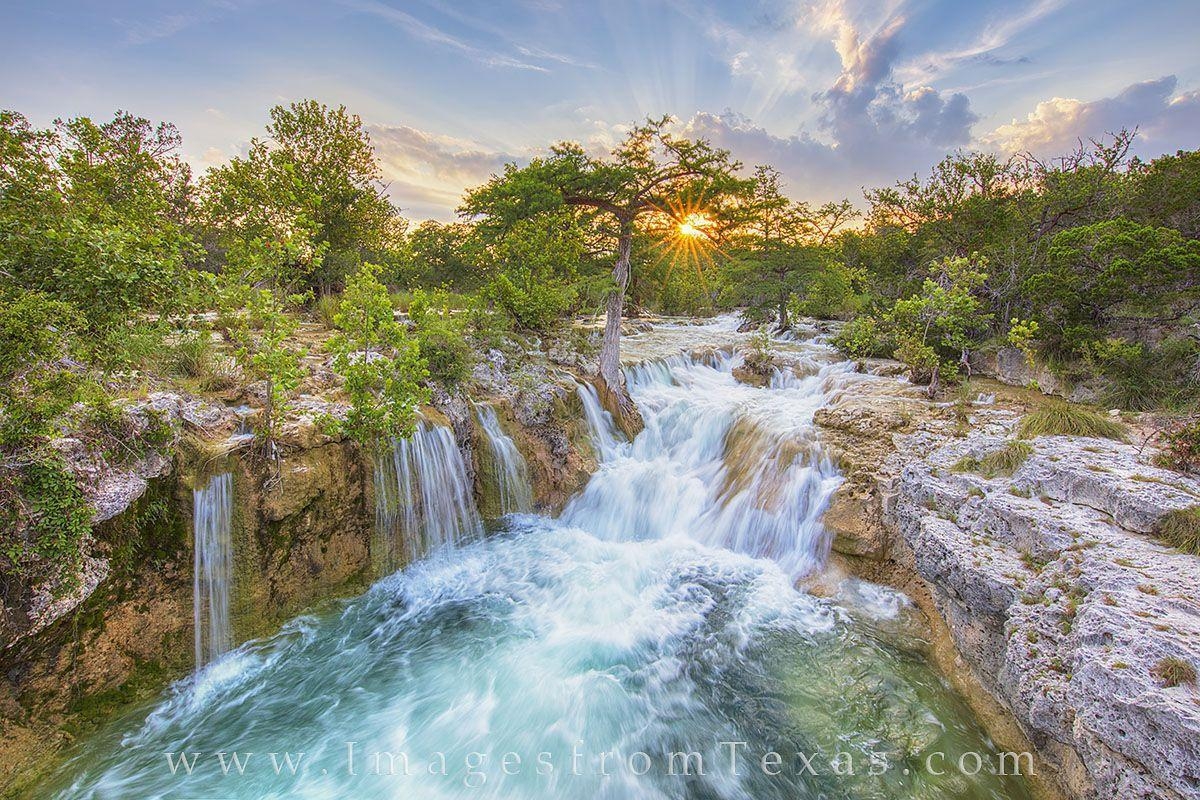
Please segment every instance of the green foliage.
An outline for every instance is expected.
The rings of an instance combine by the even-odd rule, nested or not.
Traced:
[[[70,359],[75,343],[72,334],[82,324],[82,317],[71,304],[38,292],[20,291],[0,297],[0,440],[0,447],[11,449],[52,434],[66,412],[75,403],[80,387],[87,377]]]
[[[414,325],[421,356],[427,364],[429,377],[449,389],[457,387],[469,377],[472,366],[472,351],[464,336],[462,318],[454,314],[457,298],[445,289],[436,289],[431,291],[413,290],[409,304],[409,316]],[[469,313],[465,319],[470,320],[473,315]]]
[[[1127,437],[1127,430],[1123,424],[1091,410],[1060,401],[1050,401],[1041,408],[1024,416],[1020,422],[1019,433],[1020,438],[1030,438],[1046,435],[1059,435],[1114,439],[1120,441],[1125,441]]]
[[[1200,399],[1200,384],[1197,380],[1197,369],[1200,364],[1200,345],[1189,339],[1169,339],[1154,347],[1117,337],[1112,337],[1092,342],[1085,350],[1082,361],[1088,371],[1102,376],[1108,380],[1104,398],[1106,405],[1140,411],[1159,409],[1184,410],[1195,406]]]
[[[832,342],[837,348],[853,358],[889,357],[895,349],[895,345],[885,334],[878,319],[873,316],[858,316],[845,324],[833,337]]]
[[[1195,276],[1200,273],[1200,241],[1185,239],[1179,231],[1144,225],[1122,218],[1064,230],[1055,236],[1049,247],[1046,267],[1027,278],[1022,289],[1028,297],[1035,298],[1040,315],[1052,329],[1062,331],[1056,339],[1060,350],[1078,352],[1105,326],[1155,313],[1169,312],[1173,306],[1192,306],[1200,297],[1200,288],[1195,285]]]
[[[1019,319],[1014,317],[1010,322],[1010,327],[1006,338],[1009,345],[1021,351],[1025,358],[1026,364],[1030,369],[1034,366],[1037,352],[1036,344],[1039,327],[1036,321]]]
[[[866,324],[855,327],[843,340],[846,346],[861,352],[870,347],[873,341],[887,340],[895,343],[894,357],[909,366],[911,379],[917,383],[929,383],[935,388],[942,379],[956,379],[959,365],[966,362],[970,350],[982,339],[989,318],[979,293],[987,278],[980,261],[963,258],[948,258],[933,266],[935,277],[926,278],[920,293],[899,301],[881,315],[877,324],[878,336],[870,337],[873,332]]]
[[[1013,441],[1007,443],[1001,448],[986,455],[980,459],[965,457],[961,459],[951,468],[955,471],[976,473],[990,479],[1001,476],[1011,476],[1028,458],[1032,453],[1032,448],[1027,442]]]
[[[861,310],[864,303],[865,274],[859,269],[838,261],[829,261],[813,275],[803,288],[803,296],[794,298],[789,310],[792,316],[807,316],[822,319],[848,319]]]
[[[204,221],[216,234],[221,246],[230,250],[246,242],[260,242],[286,248],[287,258],[274,261],[276,285],[285,291],[336,287],[364,258],[399,249],[404,226],[384,194],[378,159],[360,119],[341,106],[334,108],[309,100],[271,108],[266,139],[252,139],[247,155],[210,170],[201,183],[201,210]]]
[[[1200,471],[1200,419],[1193,419],[1180,422],[1168,429],[1161,437],[1161,452],[1156,460],[1160,465],[1169,468],[1189,472]]]
[[[755,171],[752,191],[739,210],[739,226],[731,238],[733,257],[726,269],[727,280],[733,288],[732,302],[755,309],[755,317],[765,317],[767,309],[773,312],[779,329],[789,327],[789,315],[798,294],[804,294],[798,313],[825,318],[841,316],[852,304],[854,271],[836,261],[831,242],[836,231],[857,215],[849,201],[831,203],[815,208],[806,203],[790,201],[782,194],[779,171],[767,166],[758,166]]]
[[[287,312],[284,303],[294,306],[306,299],[301,295],[290,296],[283,301],[270,289],[257,289],[237,282],[224,284],[220,298],[223,324],[235,345],[234,359],[244,374],[265,382],[265,412],[261,418],[258,433],[268,448],[274,447],[280,425],[288,413],[291,397],[303,379],[302,362],[304,350],[290,342],[298,326],[295,317]]]
[[[1167,544],[1183,552],[1200,556],[1200,505],[1194,505],[1187,508],[1177,509],[1163,515],[1156,523],[1155,534]]]
[[[383,446],[393,438],[410,435],[414,429],[417,409],[430,395],[420,384],[429,374],[417,344],[396,320],[387,288],[379,280],[381,266],[365,262],[357,272],[349,277],[334,322],[338,332],[329,342],[329,348],[334,355],[334,369],[345,378],[345,388],[351,399],[351,409],[343,422],[330,421],[363,447],[373,449]]]
[[[74,304],[92,332],[123,325],[132,315],[145,311],[165,313],[179,309],[192,279],[185,265],[198,251],[184,224],[190,206],[188,192],[189,170],[177,154],[181,140],[172,125],[158,125],[120,111],[110,123],[96,124],[86,117],[59,122],[53,130],[36,131],[17,113],[0,111],[0,148],[6,168],[0,170],[0,273],[15,286],[44,293]]]
[[[76,586],[76,573],[82,558],[81,545],[90,534],[92,512],[73,476],[58,455],[42,454],[40,458],[20,468],[5,467],[0,472],[0,495],[6,496],[0,514],[3,531],[0,538],[7,574],[18,576],[29,582],[48,580],[54,583],[56,592],[66,593]]]
[[[447,285],[460,290],[478,289],[484,277],[482,263],[482,243],[474,234],[472,227],[463,223],[445,224],[430,220],[422,223],[409,233],[405,241],[396,279],[402,285],[429,287]]]

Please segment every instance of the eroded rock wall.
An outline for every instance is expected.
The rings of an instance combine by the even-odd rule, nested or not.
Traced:
[[[817,415],[827,437],[843,451],[849,479],[830,509],[827,522],[836,535],[834,549],[854,572],[904,587],[944,622],[963,667],[1018,725],[1022,735],[1036,747],[1063,793],[1073,798],[1200,798],[1200,697],[1194,684],[1171,685],[1159,673],[1166,658],[1200,666],[1200,558],[1171,550],[1155,540],[1151,531],[1164,512],[1200,503],[1200,482],[1151,465],[1151,452],[1111,440],[1049,436],[1028,440],[1030,451],[1011,475],[984,476],[963,468],[1012,442],[1019,413],[1003,407],[932,405],[863,384]]]

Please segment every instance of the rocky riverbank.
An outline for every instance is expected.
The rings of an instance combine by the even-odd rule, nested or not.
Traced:
[[[1200,796],[1200,700],[1193,672],[1200,660],[1200,558],[1172,550],[1157,541],[1153,531],[1166,513],[1200,504],[1200,481],[1154,466],[1152,449],[1107,439],[1042,435],[1014,444],[1021,415],[1044,400],[995,385],[998,401],[933,405],[902,383],[882,379],[850,382],[837,401],[816,414],[826,439],[838,447],[847,479],[826,515],[836,558],[857,574],[904,588],[947,632],[956,652],[947,656],[967,693],[1006,748],[1029,741],[1040,754],[1056,788],[1070,798],[1194,798]],[[1004,726],[1008,715],[1019,730]]]
[[[379,576],[371,547],[375,526],[374,458],[350,442],[327,434],[319,419],[346,413],[338,381],[323,360],[312,359],[304,391],[281,427],[277,460],[262,457],[248,432],[262,403],[253,384],[214,398],[162,390],[124,408],[134,422],[151,415],[171,432],[157,448],[122,463],[77,439],[57,442],[92,509],[94,524],[74,587],[65,593],[52,586],[32,586],[5,608],[0,657],[0,796],[20,796],[56,759],[62,748],[119,710],[153,695],[193,668],[193,491],[218,472],[231,472],[233,489],[232,530],[235,572],[230,600],[234,644],[269,633],[307,607],[354,593]],[[528,465],[537,509],[555,510],[586,481],[595,464],[576,390],[578,355],[561,346],[548,354],[530,347],[513,347],[508,355],[496,349],[480,355],[469,388],[435,392],[432,404],[421,411],[429,422],[451,428],[478,505],[486,518],[496,476],[473,406],[488,403]]]

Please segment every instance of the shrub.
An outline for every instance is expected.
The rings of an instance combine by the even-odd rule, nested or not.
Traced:
[[[17,471],[7,469],[0,473],[0,494],[17,494],[24,502],[3,503],[0,515],[0,541],[8,567],[7,571],[31,581],[41,579],[56,581],[56,593],[65,593],[76,586],[75,572],[80,564],[82,543],[90,533],[92,512],[74,478],[58,455],[40,458]]]
[[[1127,430],[1124,425],[1094,411],[1056,400],[1023,417],[1019,427],[1019,435],[1022,439],[1045,435],[1062,435],[1112,439],[1125,442],[1127,435]]]
[[[364,262],[356,273],[347,278],[346,289],[334,320],[339,332],[328,343],[334,355],[334,369],[345,378],[345,387],[351,401],[351,408],[344,421],[328,418],[323,421],[335,429],[343,431],[363,447],[376,448],[383,441],[413,433],[418,405],[428,400],[428,392],[420,383],[428,374],[418,345],[395,319],[387,289],[379,280],[381,266]]]
[[[1197,379],[1196,369],[1200,359],[1200,350],[1194,342],[1184,339],[1169,339],[1154,349],[1116,337],[1090,344],[1086,351],[1085,364],[1108,380],[1104,401],[1111,406],[1142,411],[1161,408],[1180,409],[1193,405],[1200,396],[1200,383]]]
[[[895,344],[882,334],[878,320],[870,316],[859,316],[846,323],[832,339],[833,345],[853,358],[882,357],[889,357],[895,348]]]
[[[1200,418],[1186,422],[1180,423],[1165,432],[1161,437],[1162,451],[1155,460],[1162,466],[1182,471],[1200,471]]]
[[[1032,453],[1033,449],[1028,443],[1016,441],[1007,443],[1001,448],[979,459],[968,457],[961,459],[951,468],[955,471],[962,472],[973,472],[990,479],[1000,476],[1011,476],[1027,459]]]
[[[1166,687],[1176,687],[1184,684],[1195,685],[1197,681],[1197,671],[1190,663],[1180,658],[1171,656],[1160,659],[1151,670],[1151,674]]]
[[[1173,510],[1162,516],[1156,524],[1155,531],[1158,537],[1170,546],[1187,553],[1200,556],[1200,504],[1186,508]]]
[[[461,330],[446,320],[428,319],[417,330],[417,338],[421,357],[426,361],[430,377],[448,388],[457,387],[470,377],[472,366],[472,351]]]

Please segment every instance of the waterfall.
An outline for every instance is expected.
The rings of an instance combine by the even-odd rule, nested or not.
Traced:
[[[496,485],[501,515],[531,511],[533,507],[532,489],[527,463],[512,439],[503,430],[493,407],[486,405],[476,406],[476,416],[484,433],[495,469]]]
[[[929,639],[919,614],[897,613],[903,598],[879,586],[820,597],[795,589],[795,578],[823,557],[820,511],[839,479],[813,433],[813,412],[851,376],[848,365],[830,365],[830,351],[800,343],[803,377],[781,369],[766,388],[747,387],[732,378],[737,356],[659,358],[626,371],[647,427],[632,442],[617,434],[590,386],[578,389],[603,463],[560,520],[527,513],[509,517],[506,535],[480,537],[443,558],[424,558],[382,579],[360,597],[306,613],[269,638],[248,644],[173,686],[142,719],[119,715],[53,772],[54,785],[36,795],[64,800],[127,797],[392,797],[593,800],[597,798],[868,798],[914,800],[933,797],[1030,799],[1022,778],[1007,774],[991,743],[941,677],[913,653],[912,641]],[[482,532],[462,459],[450,430],[423,419],[411,438],[397,442],[375,471],[382,554],[408,560]],[[788,762],[801,766],[792,753],[854,753],[851,771],[758,770],[751,759],[783,743]],[[969,753],[988,765],[975,771],[908,771],[943,753],[948,768]],[[667,753],[695,750],[702,768],[677,776]],[[232,782],[224,759],[235,742],[248,769]],[[166,769],[163,754],[196,755],[186,769]],[[746,743],[741,770],[732,765],[729,742]],[[521,755],[520,772],[507,769],[512,753]],[[355,743],[354,769],[348,769],[347,743]],[[287,760],[259,759],[287,747]],[[876,753],[892,771],[875,774]],[[711,324],[700,335],[722,333]]]
[[[591,439],[600,461],[605,461],[614,456],[620,445],[621,439],[611,414],[601,404],[596,388],[591,383],[578,383],[576,391],[583,407],[585,421],[588,427]]]
[[[610,540],[655,539],[679,536],[774,561],[796,578],[822,564],[830,544],[820,521],[830,498],[842,479],[816,439],[812,415],[825,401],[835,376],[846,371],[845,364],[825,364],[803,379],[786,370],[777,371],[766,389],[739,384],[731,372],[742,363],[739,355],[720,352],[701,357],[679,355],[626,368],[627,384],[642,413],[646,427],[632,443],[617,444],[610,419],[600,406],[594,388],[579,387],[589,425],[602,453],[602,465],[583,492],[571,501],[563,515],[564,520]]]
[[[196,667],[200,667],[231,649],[233,641],[229,610],[233,568],[233,559],[231,533],[232,525],[233,481],[230,471],[211,477],[205,486],[194,490],[194,642]]]
[[[377,458],[374,471],[374,483],[376,502],[376,533],[372,548],[376,569],[383,573],[388,573],[440,549],[479,537],[483,532],[482,522],[474,503],[467,468],[450,429],[421,419],[411,437],[393,440],[391,450]]]

